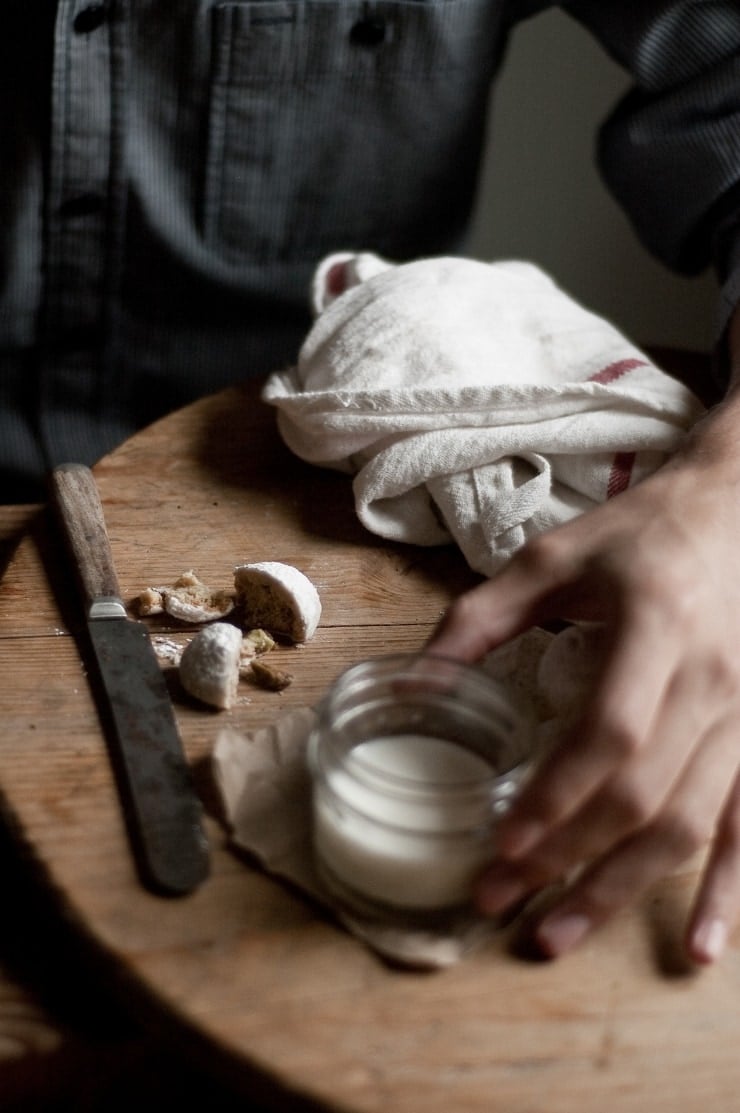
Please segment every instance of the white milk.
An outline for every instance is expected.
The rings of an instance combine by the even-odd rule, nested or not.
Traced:
[[[350,752],[343,765],[332,768],[315,796],[314,835],[316,853],[333,877],[367,899],[408,909],[437,909],[468,901],[474,878],[492,854],[490,797],[486,787],[490,785],[495,772],[485,760],[453,742],[423,735],[405,734],[362,741]]]

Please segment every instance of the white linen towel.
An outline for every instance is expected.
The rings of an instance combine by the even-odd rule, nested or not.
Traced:
[[[676,448],[704,409],[690,391],[658,368],[608,322],[578,305],[535,265],[517,261],[486,263],[446,256],[395,266],[371,254],[341,254],[324,259],[314,277],[313,302],[317,318],[302,347],[296,366],[270,375],[262,397],[277,407],[280,433],[291,450],[306,461],[352,473],[356,512],[366,528],[388,539],[426,546],[456,541],[472,568],[490,576],[529,538],[606,500],[653,472]]]

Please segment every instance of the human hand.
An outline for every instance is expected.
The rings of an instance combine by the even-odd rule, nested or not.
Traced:
[[[704,419],[681,454],[639,486],[525,546],[496,577],[460,597],[448,611],[426,649],[471,662],[533,624],[556,618],[604,622],[605,638],[596,681],[574,724],[566,730],[497,830],[497,859],[480,879],[476,896],[482,911],[493,916],[586,861],[586,867],[536,926],[536,939],[546,954],[557,956],[713,839],[686,933],[687,952],[698,963],[717,958],[740,915],[740,584],[736,571],[740,542],[740,509],[737,504],[740,452],[736,447],[740,402],[735,398]]]

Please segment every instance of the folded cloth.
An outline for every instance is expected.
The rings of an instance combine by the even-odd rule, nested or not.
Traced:
[[[285,443],[302,459],[352,474],[356,513],[369,530],[391,540],[430,546],[456,541],[472,568],[489,576],[532,536],[575,516],[641,481],[675,451],[704,408],[687,388],[661,370],[612,325],[575,302],[535,265],[517,261],[486,263],[455,257],[431,258],[397,266],[370,254],[329,256],[318,266],[312,290],[316,319],[294,367],[270,375],[262,397],[278,408],[278,425]]]

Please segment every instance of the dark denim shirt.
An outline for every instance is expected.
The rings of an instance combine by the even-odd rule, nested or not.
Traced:
[[[395,259],[462,250],[476,184],[488,96],[513,24],[553,5],[531,0],[111,0],[3,0],[0,27],[0,500],[34,498],[45,465],[70,457],[91,462],[143,424],[200,395],[291,361],[308,325],[308,278],[321,255],[336,249],[374,250]],[[634,76],[634,86],[600,132],[599,157],[604,176],[647,246],[672,267],[691,273],[713,263],[723,279],[724,317],[740,296],[740,6],[736,0],[576,0],[560,5],[590,29]]]

